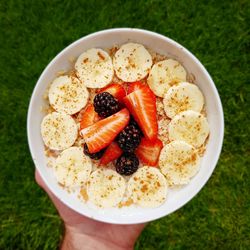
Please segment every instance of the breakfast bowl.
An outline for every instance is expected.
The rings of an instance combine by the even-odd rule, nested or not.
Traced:
[[[219,158],[222,146],[224,130],[224,121],[221,101],[214,83],[208,72],[198,59],[190,52],[185,48],[176,42],[162,35],[149,31],[139,29],[127,28],[116,28],[97,32],[84,37],[72,43],[61,52],[50,62],[41,75],[33,91],[29,106],[27,121],[28,142],[33,161],[37,170],[48,187],[57,198],[66,205],[78,213],[93,219],[104,222],[118,224],[132,224],[148,222],[165,216],[179,209],[194,197],[206,183],[212,174]],[[79,193],[75,192],[70,192],[59,185],[53,173],[53,169],[48,166],[48,161],[41,132],[41,124],[45,114],[43,110],[48,101],[44,97],[45,92],[46,93],[51,82],[58,76],[58,72],[69,72],[72,68],[72,58],[77,58],[85,51],[92,48],[98,48],[107,49],[116,46],[120,46],[127,43],[138,43],[159,54],[178,61],[183,65],[194,83],[198,86],[204,96],[206,116],[209,124],[210,133],[206,143],[206,149],[202,157],[199,172],[191,179],[190,183],[181,187],[168,189],[166,201],[160,206],[152,208],[145,208],[134,205],[101,209],[79,199]]]

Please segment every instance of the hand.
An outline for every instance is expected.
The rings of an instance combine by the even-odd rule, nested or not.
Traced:
[[[81,215],[68,207],[55,197],[43,181],[41,177],[36,170],[35,175],[36,181],[47,193],[57,209],[59,214],[64,222],[65,226],[65,233],[61,249],[101,249],[103,250],[108,249],[110,250],[115,249],[133,249],[136,240],[145,226],[147,224],[125,225],[118,225],[99,222]]]

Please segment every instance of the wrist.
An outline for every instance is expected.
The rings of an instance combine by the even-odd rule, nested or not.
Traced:
[[[131,247],[123,247],[119,245],[114,242],[98,237],[95,235],[91,235],[83,233],[82,233],[77,229],[73,227],[69,226],[65,226],[65,233],[61,247],[62,250],[76,250],[80,249],[91,250],[95,249],[110,250],[125,250],[134,249]]]

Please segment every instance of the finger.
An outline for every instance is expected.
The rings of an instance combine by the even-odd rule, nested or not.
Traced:
[[[37,170],[35,170],[35,179],[38,185],[48,194],[51,199],[52,199],[53,203],[58,203],[60,202],[49,189],[45,183]]]
[[[38,185],[43,188],[44,184],[44,183],[38,171],[36,169],[35,171],[35,179]]]
[[[38,185],[51,196],[52,194],[50,190],[46,184],[45,183],[38,171],[36,168],[35,173],[35,179]]]
[[[75,223],[79,221],[79,219],[83,220],[88,218],[74,211],[63,203],[53,194],[45,183],[37,170],[35,172],[35,179],[38,184],[48,195],[57,209],[60,215],[65,222],[68,223],[68,221],[71,221]]]

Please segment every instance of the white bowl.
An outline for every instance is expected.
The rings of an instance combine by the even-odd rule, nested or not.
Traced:
[[[100,221],[119,224],[130,224],[146,222],[168,215],[181,207],[193,198],[201,189],[210,177],[216,165],[221,151],[224,131],[224,122],[221,101],[214,83],[209,74],[197,58],[190,52],[182,46],[174,41],[162,35],[144,30],[128,28],[119,28],[106,30],[91,34],[76,41],[67,47],[54,58],[45,69],[41,75],[34,89],[29,106],[27,122],[28,140],[31,153],[35,165],[41,176],[52,192],[65,204],[74,210],[81,214]],[[51,169],[46,166],[46,158],[44,152],[44,146],[40,132],[40,125],[44,115],[40,110],[41,106],[45,105],[43,96],[48,85],[56,76],[57,71],[68,70],[73,66],[69,62],[69,58],[78,57],[83,51],[94,47],[109,48],[116,44],[122,44],[129,41],[137,42],[142,44],[161,54],[164,54],[176,59],[182,63],[189,73],[192,73],[195,77],[195,81],[205,96],[207,116],[210,127],[210,135],[206,150],[199,173],[193,178],[189,184],[178,190],[170,190],[168,194],[167,200],[161,207],[150,209],[145,209],[133,206],[120,209],[116,208],[101,210],[85,204],[78,199],[76,195],[70,194],[63,190],[57,183]]]

